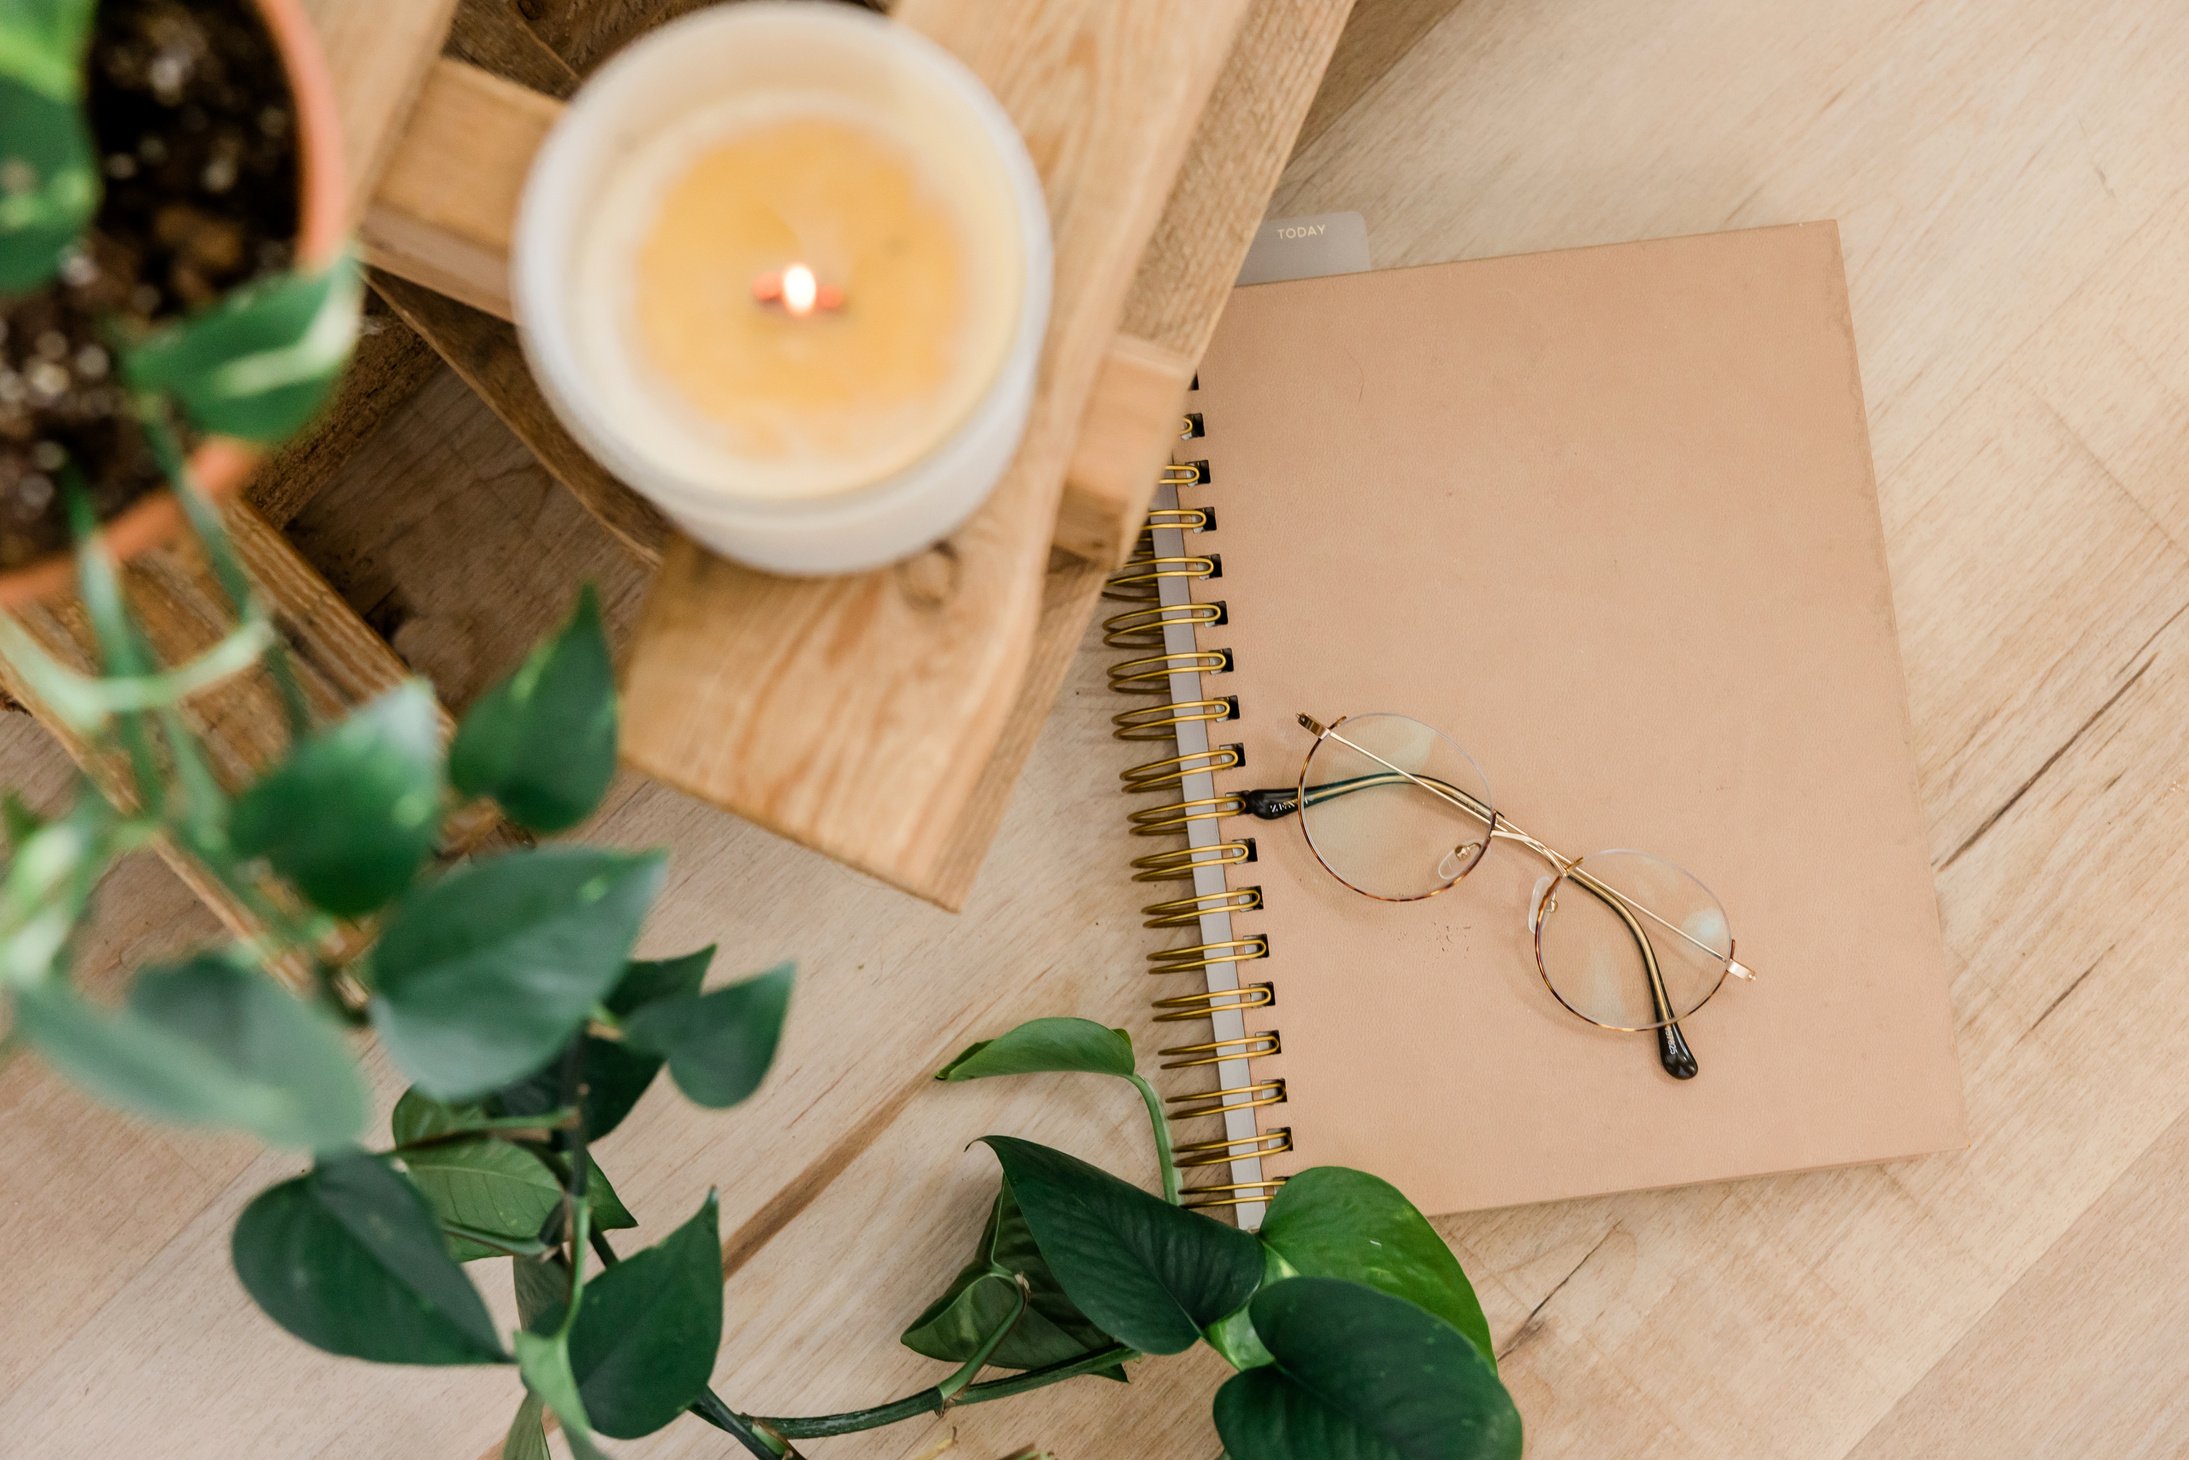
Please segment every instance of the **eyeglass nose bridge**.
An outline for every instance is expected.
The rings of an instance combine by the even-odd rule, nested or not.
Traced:
[[[1444,854],[1437,865],[1436,873],[1439,878],[1447,882],[1456,882],[1474,868],[1479,862],[1486,848],[1486,843],[1479,839],[1463,843]]]
[[[1540,933],[1543,917],[1550,911],[1555,910],[1555,904],[1549,901],[1549,894],[1556,880],[1555,875],[1545,874],[1538,878],[1532,891],[1528,916],[1528,927],[1531,935]]]

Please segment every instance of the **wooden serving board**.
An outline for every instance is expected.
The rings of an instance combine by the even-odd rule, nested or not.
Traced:
[[[1195,359],[1307,106],[1351,0],[1049,0],[1002,14],[981,0],[903,0],[894,14],[965,58],[1011,111],[1043,172],[1058,244],[1056,298],[1039,397],[1020,456],[990,502],[949,542],[888,570],[827,580],[786,580],[737,568],[687,542],[574,448],[530,387],[508,333],[507,255],[523,176],[573,80],[566,63],[480,19],[455,46],[496,69],[452,58],[433,63],[363,220],[363,240],[395,307],[438,347],[619,539],[662,569],[627,662],[625,758],[636,768],[948,907],[962,903],[1010,784],[1106,571],[1131,545]],[[1195,133],[1212,90],[1230,97],[1215,130]],[[1050,574],[1053,546],[1073,561]]]

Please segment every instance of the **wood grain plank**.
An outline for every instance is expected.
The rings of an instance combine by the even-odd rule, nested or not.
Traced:
[[[361,212],[377,183],[427,71],[441,49],[457,0],[377,0],[367,5],[348,0],[302,0],[335,75],[353,214]]]
[[[508,262],[517,209],[531,161],[560,112],[560,105],[548,96],[459,60],[441,59],[430,67],[405,129],[361,220],[359,235],[364,254],[373,265],[506,319],[511,315]]]
[[[1202,116],[1193,144],[1135,275],[1121,321],[1125,333],[1181,360],[1198,362],[1286,159],[1324,67],[1344,34],[1352,0],[1266,0],[1251,11]],[[1028,670],[995,749],[952,828],[933,885],[946,902],[961,896],[977,874],[1029,751],[1048,716],[1067,667],[1065,650],[1085,639],[1106,573],[1101,560],[1057,559],[1051,564]],[[1143,484],[1141,505],[1153,494],[1153,478]]]
[[[1044,352],[1041,389],[1018,457],[989,501],[953,539],[904,565],[848,578],[799,581],[766,577],[710,557],[682,538],[671,542],[630,662],[625,757],[636,767],[898,885],[949,902],[963,891],[938,879],[956,825],[1001,734],[1027,668],[1063,477],[1093,382],[1113,334],[1139,255],[1245,7],[1238,4],[1068,3],[1015,11],[1003,22],[990,7],[953,0],[912,0],[896,15],[955,51],[990,85],[1018,125],[1045,177],[1056,240],[1056,303]]]

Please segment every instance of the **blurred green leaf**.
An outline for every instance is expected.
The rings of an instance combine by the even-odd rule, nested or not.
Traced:
[[[793,965],[785,964],[747,980],[698,995],[662,999],[639,1008],[624,1021],[624,1039],[636,1049],[665,1057],[673,1080],[687,1097],[704,1107],[725,1108],[748,1098],[764,1080],[778,1045],[793,982]]]
[[[1216,1426],[1230,1460],[1517,1460],[1522,1451],[1522,1421],[1496,1375],[1471,1342],[1449,1324],[1407,1301],[1340,1279],[1299,1277],[1272,1284],[1256,1293],[1248,1311],[1274,1362],[1236,1374],[1221,1387],[1213,1403]]]
[[[1000,1189],[972,1259],[940,1297],[907,1328],[900,1341],[917,1354],[960,1364],[973,1357],[985,1339],[1017,1309],[1017,1280],[1023,1276],[1028,1286],[1028,1308],[991,1356],[991,1362],[1004,1368],[1029,1369],[1060,1362],[1109,1345],[1113,1340],[1081,1312],[1064,1293],[1032,1237],[1007,1182]],[[1112,1370],[1109,1376],[1122,1378],[1122,1370]]]
[[[363,285],[355,260],[347,255],[314,272],[280,275],[242,287],[127,344],[122,351],[122,371],[133,389],[169,397],[197,430],[273,445],[298,432],[317,412],[345,368],[358,332]]]
[[[598,1140],[617,1128],[639,1101],[664,1063],[663,1057],[620,1042],[586,1035],[582,1036],[581,1067],[584,1124],[590,1140]],[[694,953],[666,960],[633,960],[604,1002],[611,1013],[624,1018],[650,1002],[697,994],[715,951],[712,945]],[[488,1101],[494,1108],[513,1116],[555,1109],[562,1097],[562,1074],[558,1057],[530,1076],[496,1092]]]
[[[538,1069],[580,1029],[591,1010],[623,975],[626,959],[664,874],[662,857],[569,848],[537,848],[476,861],[406,895],[396,907],[370,960],[375,990],[370,1010],[373,1025],[395,1060],[427,1094],[450,1101],[478,1098]]]
[[[538,832],[557,832],[579,823],[596,808],[612,780],[616,763],[617,719],[613,668],[595,591],[587,584],[571,617],[556,635],[537,646],[517,670],[482,697],[464,717],[450,752],[450,778],[463,795],[493,797],[516,823]]]
[[[354,1153],[324,1161],[304,1175],[263,1191],[240,1215],[231,1240],[234,1265],[246,1289],[267,1314],[297,1338],[329,1352],[378,1362],[433,1365],[507,1362],[491,1318],[475,1290],[447,1253],[430,1208],[412,1185],[376,1158]]]
[[[1012,1137],[983,1137],[996,1154],[1040,1252],[1071,1301],[1104,1332],[1145,1353],[1176,1353],[1192,1345],[1206,1328],[1244,1304],[1262,1276],[1262,1252],[1251,1234],[1166,1202],[1066,1153]]]
[[[544,1405],[539,1396],[528,1391],[506,1434],[500,1453],[500,1460],[553,1460],[542,1424]]]
[[[75,102],[84,92],[83,61],[97,0],[5,0],[0,5],[0,77],[16,81],[57,100]]]
[[[37,812],[15,791],[9,790],[0,794],[0,827],[4,827],[7,847],[11,855],[20,851],[34,834],[48,824],[48,820]]]
[[[202,956],[186,964],[145,972],[132,989],[128,1008],[110,1012],[88,1003],[59,981],[18,989],[15,1016],[20,1033],[61,1073],[102,1100],[155,1120],[243,1129],[274,1145],[327,1149],[353,1139],[365,1118],[365,1096],[339,1028],[315,1009],[273,984],[265,974],[216,957]]]
[[[1128,1033],[1086,1019],[1053,1017],[1030,1021],[997,1038],[973,1044],[938,1072],[936,1079],[953,1082],[995,1076],[1050,1072],[1087,1072],[1129,1078],[1135,1073],[1134,1054]]]
[[[0,76],[0,168],[0,294],[25,292],[51,281],[97,209],[100,192],[91,141],[75,104],[47,97],[14,80]]]
[[[65,814],[41,826],[15,844],[0,885],[0,985],[17,987],[47,981],[58,975],[67,947],[110,857],[118,853],[119,830],[112,807],[86,782]]]
[[[567,1109],[553,1108],[525,1115],[495,1115],[481,1105],[441,1103],[412,1086],[400,1097],[390,1116],[391,1137],[398,1147],[453,1133],[485,1134],[546,1128],[571,1115]]]
[[[1494,1371],[1495,1355],[1488,1324],[1470,1283],[1456,1258],[1424,1217],[1395,1187],[1367,1173],[1340,1167],[1316,1167],[1290,1177],[1273,1200],[1259,1230],[1260,1241],[1298,1275],[1347,1279],[1416,1304],[1446,1321],[1471,1341]]]
[[[437,709],[431,691],[415,679],[371,701],[338,724],[315,732],[233,804],[230,831],[232,845],[243,856],[263,856],[316,906],[341,918],[371,913],[407,887],[432,854],[439,836],[442,784]]]

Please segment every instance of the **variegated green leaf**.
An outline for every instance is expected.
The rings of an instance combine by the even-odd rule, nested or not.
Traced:
[[[347,362],[358,331],[362,281],[354,259],[346,256],[316,273],[282,275],[249,285],[126,346],[123,369],[133,388],[169,397],[199,430],[267,444],[287,438],[308,422],[327,397]]]

